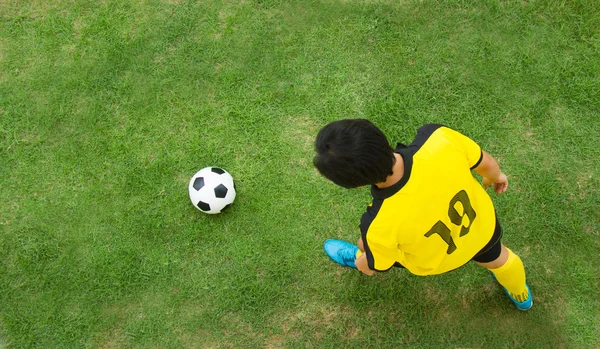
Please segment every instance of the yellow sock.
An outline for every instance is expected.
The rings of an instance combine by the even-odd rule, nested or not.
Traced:
[[[509,249],[508,248],[509,256],[507,262],[501,267],[494,269],[490,269],[494,274],[497,280],[510,294],[513,298],[519,302],[524,302],[529,296],[526,285],[526,278],[524,266],[520,258]]]
[[[360,250],[357,250],[355,257],[357,258],[361,256],[363,252],[359,249]]]

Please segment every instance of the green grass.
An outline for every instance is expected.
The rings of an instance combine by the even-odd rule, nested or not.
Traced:
[[[595,1],[234,1],[5,1],[0,1],[0,348],[590,348],[600,346],[599,266],[600,70],[600,8]],[[508,193],[494,197],[505,232],[504,242],[524,259],[536,306],[526,314],[516,310],[486,272],[472,264],[443,276],[420,278],[399,270],[369,278],[334,265],[321,250],[325,238],[358,239],[357,221],[370,197],[366,189],[347,191],[323,180],[311,166],[315,133],[329,121],[350,117],[370,118],[394,141],[409,142],[420,124],[432,122],[448,124],[475,139],[500,161],[511,182]],[[189,203],[186,184],[195,171],[209,165],[223,166],[235,177],[239,194],[230,211],[218,216],[203,215]]]

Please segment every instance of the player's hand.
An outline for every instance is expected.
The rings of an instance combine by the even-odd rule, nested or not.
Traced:
[[[483,185],[486,189],[492,185],[494,186],[494,191],[498,194],[505,192],[508,187],[508,181],[507,177],[504,173],[500,173],[500,174],[497,179],[494,180],[489,178],[484,177],[482,181]]]
[[[364,252],[362,255],[358,257],[355,261],[355,263],[359,271],[369,276],[375,275],[375,271],[369,269],[367,260],[366,255]]]

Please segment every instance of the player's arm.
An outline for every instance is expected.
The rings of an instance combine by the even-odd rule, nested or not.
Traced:
[[[508,186],[508,181],[506,175],[504,175],[500,169],[498,164],[493,157],[481,149],[481,148],[478,144],[468,137],[459,132],[446,127],[442,129],[450,141],[464,151],[465,156],[471,169],[472,169],[483,177],[483,185],[486,189],[493,184],[495,192],[499,194],[504,192]]]
[[[370,269],[368,265],[368,263],[365,252],[364,254],[363,252],[355,261],[355,263],[359,271],[369,276],[375,275],[375,271]]]
[[[371,270],[368,266],[368,261],[366,257],[364,245],[362,238],[361,236],[358,240],[357,245],[359,249],[362,254],[356,259],[355,263],[357,267],[358,270],[367,275],[370,276],[374,275],[375,271]]]
[[[499,194],[505,192],[508,186],[508,180],[505,174],[501,171],[497,162],[493,157],[486,152],[482,150],[482,159],[478,166],[473,170],[483,177],[482,183],[485,188],[487,188],[492,185],[494,185],[494,191]]]

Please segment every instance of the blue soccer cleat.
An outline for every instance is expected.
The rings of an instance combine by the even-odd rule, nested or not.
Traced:
[[[505,288],[501,285],[505,292],[509,298],[516,306],[519,310],[525,311],[529,309],[533,306],[533,301],[532,294],[530,288],[528,284],[526,284],[527,289],[528,293],[528,297],[525,301],[521,302],[518,301],[512,297],[506,288]],[[496,277],[495,276],[492,271],[492,277],[497,281]]]
[[[513,298],[507,290],[503,287],[504,290],[507,295],[512,302],[516,305],[519,310],[521,310],[525,311],[529,309],[533,306],[533,302],[531,290],[527,284],[526,285],[528,293],[528,297],[525,301],[521,302],[520,302]]]
[[[357,269],[355,262],[356,258],[356,254],[358,250],[358,246],[341,240],[327,239],[324,244],[324,249],[327,254],[332,260],[341,265],[346,266]]]

